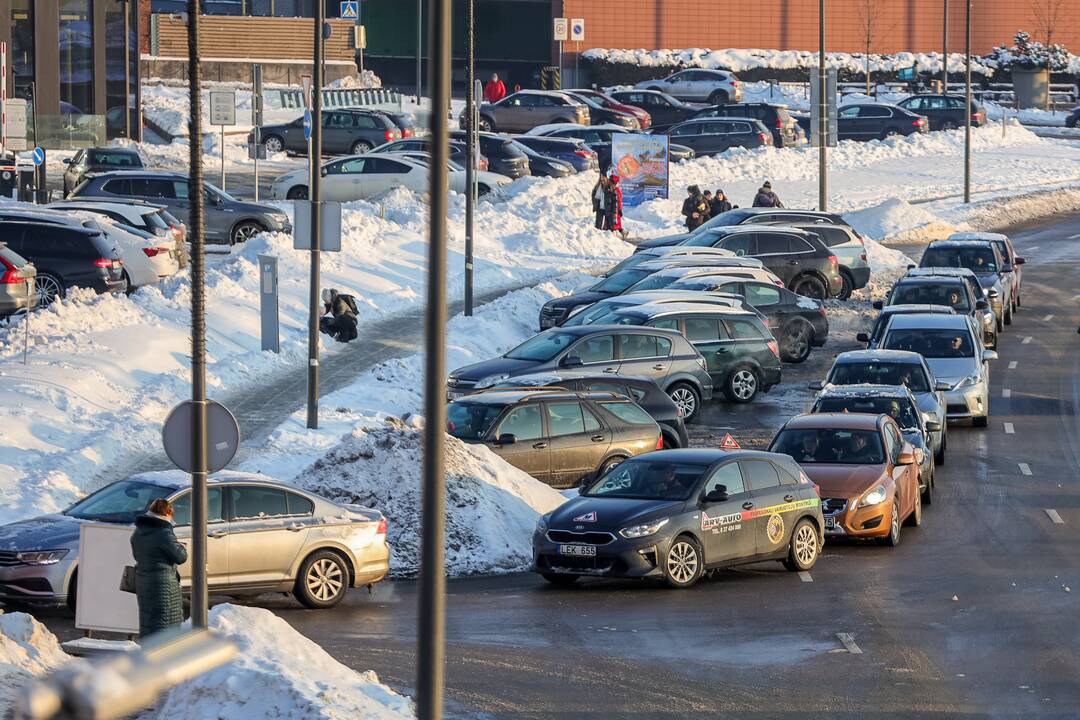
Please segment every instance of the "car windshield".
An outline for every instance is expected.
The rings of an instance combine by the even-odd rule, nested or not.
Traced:
[[[131,480],[125,480],[113,483],[90,495],[64,511],[65,515],[81,519],[104,522],[125,523],[132,523],[138,515],[144,512],[153,500],[171,495],[176,489],[155,484]]]
[[[636,253],[628,257],[621,261],[610,270],[606,275],[609,277],[625,269],[631,268],[645,262],[657,259],[659,257],[646,253]]]
[[[627,269],[614,274],[602,280],[590,288],[590,291],[616,293],[620,293],[651,274],[651,271],[636,269]]]
[[[686,246],[703,247],[711,247],[716,245],[725,237],[715,232],[692,233],[691,237],[681,244]]]
[[[842,464],[879,465],[885,462],[882,442],[879,433],[874,430],[817,428],[807,429],[786,429],[780,432],[769,447],[769,451],[789,455],[801,464]]]
[[[893,418],[903,429],[918,428],[919,422],[910,401],[902,397],[827,397],[819,400],[815,406],[814,411],[822,413],[845,412],[849,413],[886,414]]]
[[[711,228],[729,225],[739,225],[748,217],[748,213],[742,209],[734,209],[715,215],[691,233],[698,234]]]
[[[927,304],[948,306],[962,312],[968,312],[970,308],[966,294],[961,288],[953,284],[908,283],[896,285],[890,299],[890,304]]]
[[[977,273],[986,273],[998,271],[995,255],[991,248],[982,246],[966,248],[929,248],[924,252],[921,262],[921,267],[939,267],[968,268]]]
[[[544,332],[531,338],[505,354],[505,358],[542,362],[550,360],[577,340],[577,336],[565,333]]]
[[[913,392],[928,392],[929,388],[925,375],[920,365],[909,363],[890,363],[869,362],[865,363],[843,363],[835,365],[828,379],[828,383],[836,385],[865,384],[890,385],[903,385]]]
[[[611,316],[614,312],[627,305],[619,303],[597,303],[596,305],[571,317],[563,326],[584,325],[599,323],[605,323]]]
[[[104,151],[91,151],[88,155],[88,163],[94,165],[104,165],[116,167],[132,167],[130,168],[142,167],[142,163],[140,158],[137,154],[128,152]]]
[[[637,292],[641,291],[661,289],[665,288],[679,278],[657,273],[649,276],[628,288],[628,292]]]
[[[449,434],[457,438],[468,441],[483,440],[491,426],[498,417],[504,406],[480,403],[474,403],[457,401],[449,404],[446,410],[447,414],[446,429]]]
[[[225,200],[231,202],[238,202],[235,198],[223,190],[211,183],[205,182],[204,184],[211,192],[220,196]]]
[[[889,331],[883,341],[883,348],[916,352],[927,358],[970,358],[974,356],[974,347],[970,335],[966,330],[954,329],[934,329],[919,328],[915,329],[894,329]]]
[[[671,461],[635,461],[619,464],[593,484],[583,495],[591,497],[605,497],[650,500],[687,500],[707,467],[706,465]]]

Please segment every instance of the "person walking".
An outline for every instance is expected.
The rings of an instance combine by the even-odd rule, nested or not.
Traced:
[[[593,209],[595,216],[595,227],[598,229],[606,229],[607,214],[606,207],[608,187],[609,184],[608,177],[601,171],[599,178],[592,191],[592,199]]]
[[[770,181],[765,181],[755,196],[753,202],[753,207],[768,207],[782,208],[783,206],[778,196],[772,189]]]
[[[710,216],[715,217],[724,212],[726,212],[732,209],[732,205],[727,199],[722,189],[717,189],[710,204]]]
[[[499,77],[497,73],[493,73],[489,81],[485,86],[483,95],[483,99],[489,103],[493,103],[497,102],[505,97],[507,93],[505,85]]]
[[[700,227],[705,220],[706,206],[701,191],[697,185],[692,185],[687,188],[688,195],[683,204],[682,209],[682,214],[685,218],[685,225],[689,231],[693,231]]]
[[[622,194],[619,176],[613,172],[608,179],[607,186],[605,204],[607,216],[606,223],[606,229],[611,231],[618,232],[625,237],[621,222],[623,213]]]
[[[320,331],[329,335],[337,341],[345,343],[357,338],[358,310],[355,299],[352,295],[339,293],[336,289],[328,288],[322,291],[321,295],[324,305],[324,316],[320,318]]]
[[[147,511],[136,518],[134,531],[130,540],[136,571],[136,593],[139,617],[139,637],[144,638],[157,632],[178,626],[183,622],[183,608],[178,566],[187,561],[188,555],[185,547],[177,540],[173,528],[173,507],[166,499],[158,498],[151,503]]]

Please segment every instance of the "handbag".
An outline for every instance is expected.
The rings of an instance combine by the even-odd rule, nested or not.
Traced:
[[[125,566],[123,569],[122,575],[119,587],[120,591],[128,593],[136,593],[136,570],[135,566]]]

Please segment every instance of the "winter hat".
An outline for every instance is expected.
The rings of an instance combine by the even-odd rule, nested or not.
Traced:
[[[328,288],[324,288],[321,293],[321,296],[324,303],[329,303],[333,300],[333,296],[336,294],[336,290]]]
[[[763,188],[767,189],[771,189],[771,185],[770,181],[766,180],[763,185]]]

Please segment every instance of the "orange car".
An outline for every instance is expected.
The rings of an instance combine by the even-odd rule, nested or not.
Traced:
[[[877,538],[882,544],[893,546],[899,544],[901,524],[921,525],[922,510],[917,463],[913,447],[905,441],[895,421],[886,415],[834,413],[796,415],[781,428],[769,447],[769,451],[792,456],[811,480],[819,486],[825,523],[825,537]]]

